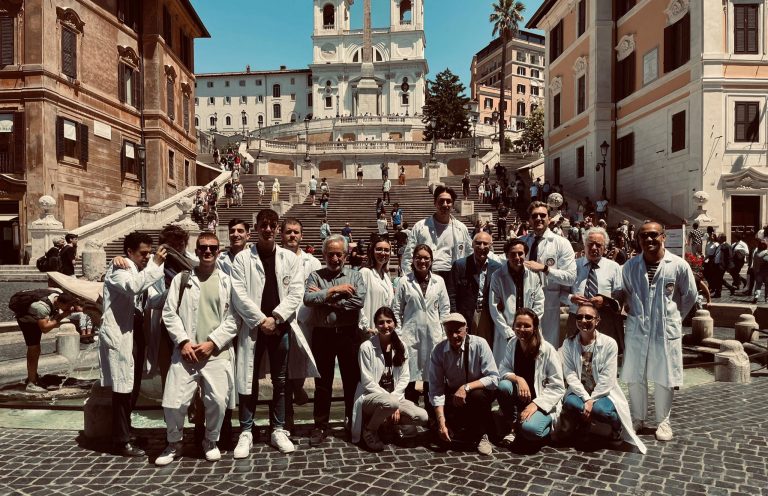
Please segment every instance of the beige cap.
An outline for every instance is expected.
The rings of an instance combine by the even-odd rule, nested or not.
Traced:
[[[450,322],[455,322],[460,323],[466,325],[467,323],[465,317],[461,314],[457,312],[452,312],[454,313],[450,313],[447,317],[443,319],[442,324],[446,324]]]

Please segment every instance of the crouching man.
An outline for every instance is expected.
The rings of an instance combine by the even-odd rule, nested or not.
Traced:
[[[200,264],[193,272],[182,272],[175,276],[171,283],[163,311],[163,319],[174,347],[171,364],[166,381],[162,403],[167,427],[167,447],[155,461],[156,465],[162,466],[171,463],[180,453],[185,416],[199,384],[201,388],[206,418],[206,430],[203,442],[203,450],[207,461],[215,461],[221,458],[217,444],[229,397],[234,385],[234,356],[231,345],[232,341],[237,334],[237,325],[230,306],[231,278],[217,268],[216,262],[219,251],[219,241],[215,234],[207,232],[201,234],[197,242],[196,251]]]

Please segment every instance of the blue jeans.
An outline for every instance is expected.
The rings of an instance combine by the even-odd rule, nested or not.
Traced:
[[[505,379],[499,382],[498,387],[497,397],[499,405],[505,417],[511,419],[513,423],[517,422],[519,417],[518,410],[524,409],[527,405],[519,398],[517,384]],[[529,418],[520,424],[520,432],[523,437],[530,440],[539,440],[544,438],[549,435],[551,431],[552,419],[549,415],[537,409]]]
[[[606,423],[612,427],[614,431],[618,431],[621,427],[621,423],[616,409],[612,401],[606,395],[594,401],[591,413],[591,418],[598,422]],[[572,392],[567,394],[564,400],[563,410],[563,414],[575,419],[580,419],[584,408],[585,402],[575,393]]]
[[[280,429],[284,428],[285,420],[286,383],[288,362],[289,342],[289,331],[286,327],[278,335],[267,335],[259,331],[254,353],[254,373],[252,381],[252,395],[239,395],[239,420],[243,432],[249,432],[252,428],[255,409],[258,396],[258,377],[261,361],[264,351],[268,352],[270,363],[270,373],[273,389],[273,395],[271,408],[270,423],[273,428]]]

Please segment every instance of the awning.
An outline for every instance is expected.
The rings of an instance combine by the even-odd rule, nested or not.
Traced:
[[[14,220],[18,220],[18,214],[0,214],[0,222],[5,222]]]

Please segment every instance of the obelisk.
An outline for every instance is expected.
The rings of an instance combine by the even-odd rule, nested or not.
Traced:
[[[361,77],[357,86],[358,101],[357,110],[357,115],[379,115],[378,106],[379,86],[375,79],[374,74],[371,19],[371,0],[364,0],[364,17]]]

